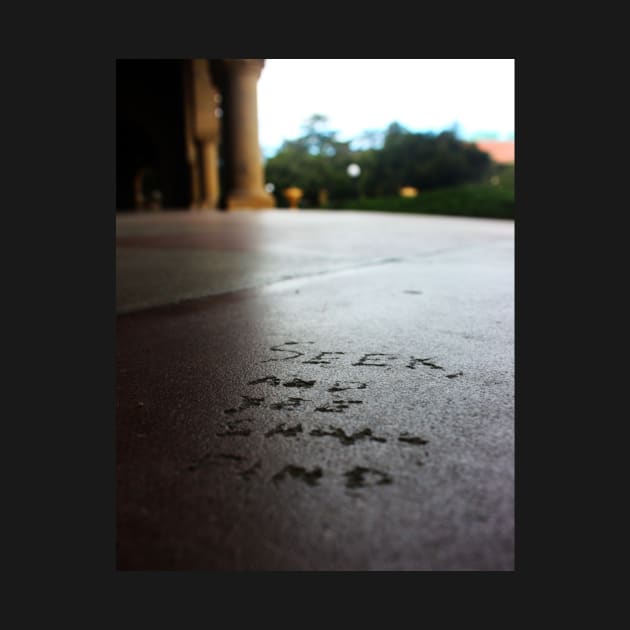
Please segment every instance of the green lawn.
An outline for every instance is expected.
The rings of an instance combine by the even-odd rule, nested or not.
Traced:
[[[514,209],[515,201],[514,188],[509,186],[485,184],[473,184],[449,188],[439,189],[428,191],[421,191],[417,197],[411,198],[395,197],[367,198],[341,202],[334,207],[340,209],[351,209],[373,211],[450,215],[514,219]]]

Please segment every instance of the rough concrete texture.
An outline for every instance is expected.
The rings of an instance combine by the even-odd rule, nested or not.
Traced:
[[[513,222],[360,213],[271,211],[258,213],[169,213],[118,217],[117,286],[117,559],[118,569],[305,570],[513,570],[514,513],[514,313]],[[154,265],[160,266],[158,277],[148,283]],[[163,305],[131,313],[140,305]]]

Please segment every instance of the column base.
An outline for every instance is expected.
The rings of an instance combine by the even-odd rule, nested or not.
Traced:
[[[274,196],[264,192],[258,193],[234,193],[227,196],[225,207],[226,210],[252,209],[270,209],[276,207],[276,200]]]
[[[192,210],[217,210],[219,204],[206,201],[201,201],[199,202],[194,202],[190,204],[189,208]]]

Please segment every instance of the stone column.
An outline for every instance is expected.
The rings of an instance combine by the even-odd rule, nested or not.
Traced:
[[[203,198],[202,207],[211,208],[217,208],[219,197],[218,164],[218,150],[216,138],[210,138],[202,139],[199,141],[202,169],[203,191]]]
[[[196,102],[195,98],[194,69],[193,60],[188,60],[183,62],[184,104],[184,118],[186,142],[186,153],[190,174],[190,196],[191,198],[190,207],[194,209],[201,207],[202,196],[201,185],[201,177],[199,159],[199,151],[196,143],[195,134],[195,112]]]
[[[261,151],[258,136],[257,81],[264,65],[264,59],[224,59],[211,61],[211,74],[222,94],[222,138],[224,178],[225,186],[221,196],[221,206],[226,209],[254,209],[275,207],[275,198],[264,190],[264,176]]]
[[[186,133],[188,149],[188,160],[191,166],[191,195],[193,208],[217,208],[219,199],[218,162],[218,145],[220,133],[220,127],[217,111],[219,96],[210,79],[208,59],[193,59],[186,62],[184,75],[186,123]]]

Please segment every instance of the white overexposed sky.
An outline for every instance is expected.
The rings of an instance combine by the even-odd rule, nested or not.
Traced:
[[[485,134],[495,134],[498,140],[513,139],[515,99],[514,59],[267,59],[258,83],[259,137],[264,156],[274,155],[284,141],[303,136],[302,125],[314,113],[328,116],[330,129],[339,131],[338,139],[345,141],[356,137],[366,130],[385,130],[394,120],[413,132],[439,132],[457,125],[459,137],[468,141]]]

